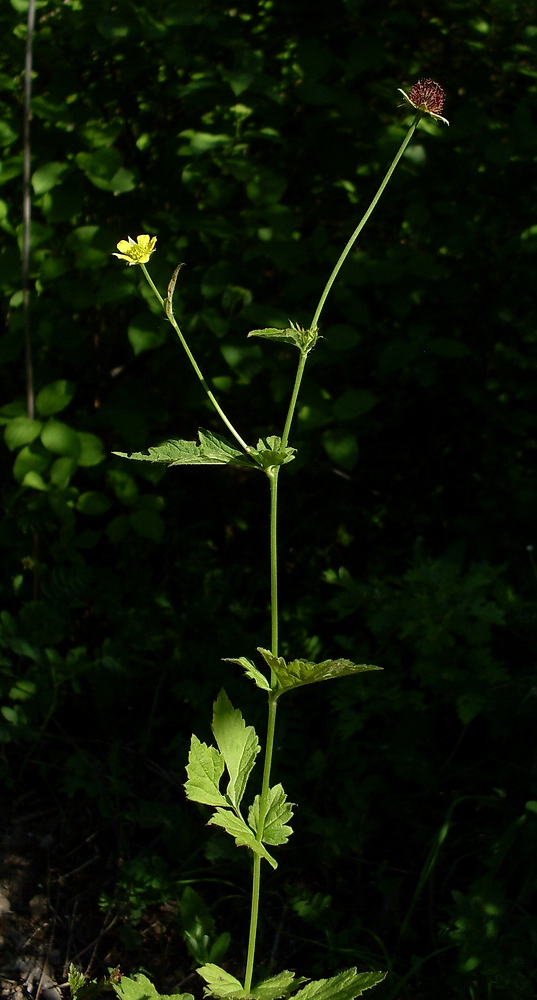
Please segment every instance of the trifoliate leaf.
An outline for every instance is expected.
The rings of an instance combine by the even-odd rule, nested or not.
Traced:
[[[276,657],[268,650],[258,647],[259,651],[278,679],[279,694],[297,687],[338,677],[346,676],[358,673],[382,670],[379,666],[362,664],[358,665],[346,659],[326,660],[316,664],[310,661],[299,659],[287,663],[282,657]]]
[[[208,963],[197,969],[198,974],[207,982],[208,986],[204,988],[204,994],[213,996],[219,998],[233,998],[246,995],[241,982],[225,970],[218,966],[212,963]]]
[[[212,729],[225,762],[230,778],[227,790],[228,798],[235,808],[239,808],[249,776],[254,766],[256,757],[260,750],[259,742],[253,726],[247,727],[240,711],[232,706],[223,689],[214,705]]]
[[[224,759],[217,749],[200,742],[197,737],[193,734],[189,756],[189,762],[186,769],[188,777],[185,787],[186,795],[190,800],[213,806],[227,806],[228,802],[224,796],[219,790],[219,783],[224,770]]]
[[[237,846],[244,846],[250,849],[263,858],[265,858],[274,869],[277,867],[277,863],[260,842],[256,840],[254,832],[250,828],[243,819],[231,812],[229,809],[217,808],[208,825],[215,825],[221,827],[234,838]]]
[[[199,445],[192,441],[175,439],[167,441],[156,447],[151,447],[145,452],[134,453],[130,454],[114,452],[118,456],[134,460],[164,463],[169,466],[188,465],[224,465],[245,466],[251,468],[256,468],[256,463],[252,461],[222,437],[211,432],[200,430],[198,433],[200,441]]]
[[[275,846],[286,843],[293,831],[290,826],[285,825],[291,818],[293,814],[292,804],[287,801],[287,797],[281,784],[269,789],[268,798],[268,807],[263,827],[262,842]],[[258,833],[260,796],[257,795],[249,811],[248,821],[254,832]]]
[[[329,979],[323,979],[309,983],[294,995],[294,1000],[354,1000],[366,990],[376,985],[386,977],[387,972],[374,972],[358,973],[356,968],[351,968]]]
[[[227,662],[232,662],[242,666],[248,676],[253,680],[256,685],[266,691],[270,691],[270,685],[268,681],[252,662],[245,657],[238,658],[223,658]]]
[[[295,448],[289,447],[282,448],[281,441],[279,437],[273,435],[263,439],[259,439],[256,448],[249,448],[249,453],[259,466],[265,471],[290,462],[294,459],[296,450]]]

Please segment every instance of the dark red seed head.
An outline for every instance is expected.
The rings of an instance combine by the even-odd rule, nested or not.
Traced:
[[[413,106],[418,109],[440,115],[442,114],[445,96],[445,93],[442,87],[432,79],[427,78],[419,81],[411,87],[408,97]]]

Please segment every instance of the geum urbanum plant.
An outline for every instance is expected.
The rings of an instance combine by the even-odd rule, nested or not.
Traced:
[[[260,471],[267,476],[270,489],[270,571],[271,649],[257,648],[268,674],[244,656],[225,658],[243,668],[247,677],[268,697],[268,720],[261,789],[245,812],[243,801],[261,747],[254,728],[246,725],[240,711],[233,706],[223,689],[215,703],[211,727],[217,746],[209,746],[192,737],[187,770],[186,792],[188,799],[215,809],[208,823],[223,828],[239,845],[252,851],[253,865],[250,925],[244,982],[214,963],[206,963],[197,970],[206,983],[205,994],[217,998],[275,1000],[293,995],[295,1000],[352,1000],[384,979],[385,971],[359,972],[352,967],[328,979],[309,982],[287,970],[253,984],[254,962],[260,899],[261,862],[278,867],[272,850],[287,842],[291,832],[292,807],[281,784],[270,785],[277,705],[282,695],[306,685],[334,678],[381,669],[377,666],[354,663],[346,659],[330,659],[317,663],[302,659],[287,661],[279,655],[277,505],[280,468],[292,461],[296,450],[289,445],[289,436],[306,362],[319,337],[318,323],[325,301],[344,261],[379,200],[421,119],[426,115],[448,124],[441,114],[444,96],[442,88],[429,78],[416,83],[404,97],[414,113],[411,125],[373,200],[346,245],[325,286],[308,330],[290,322],[288,328],[253,330],[248,335],[296,346],[299,356],[296,376],[281,436],[264,437],[249,446],[228,418],[209,388],[173,313],[173,294],[181,265],[176,268],[163,298],[145,267],[155,250],[156,238],[145,234],[118,242],[116,256],[131,266],[138,265],[170,321],[208,397],[233,438],[235,443],[210,431],[199,430],[198,441],[171,440],[142,452],[121,457],[175,466],[186,465],[233,465]],[[131,979],[112,976],[108,985],[127,1000],[156,995],[156,990],[144,976]],[[225,773],[227,783],[220,787]]]

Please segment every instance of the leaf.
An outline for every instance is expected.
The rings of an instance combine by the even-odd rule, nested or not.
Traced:
[[[40,433],[43,425],[40,421],[32,419],[26,416],[18,416],[11,420],[7,424],[5,430],[5,441],[8,447],[12,451],[24,445],[31,443]]]
[[[253,987],[250,994],[256,1000],[278,1000],[278,998],[287,997],[291,991],[297,987],[300,983],[306,981],[301,976],[297,981],[293,972],[286,970],[274,976],[262,981]]]
[[[92,467],[101,463],[105,459],[104,450],[104,445],[100,438],[93,434],[88,432],[77,432],[80,446],[80,453],[77,459],[78,465],[84,467]]]
[[[75,386],[73,382],[66,380],[58,380],[47,385],[37,394],[35,402],[36,408],[38,412],[41,416],[48,416],[61,411],[70,403],[74,395],[75,390]]]
[[[139,973],[132,978],[122,976],[118,983],[112,982],[111,985],[118,996],[124,1000],[194,1000],[193,996],[188,993],[167,995],[159,993],[149,979],[144,975]]]
[[[251,468],[257,467],[245,455],[220,436],[211,432],[200,430],[198,433],[200,441],[199,446],[193,441],[173,439],[155,447],[151,447],[145,452],[134,453],[130,454],[114,452],[117,456],[140,461],[161,462],[170,466],[187,465],[224,465],[245,466]]]
[[[186,794],[189,799],[203,804],[214,806],[227,806],[228,802],[219,790],[219,783],[224,771],[224,759],[217,749],[200,742],[197,737],[193,734],[189,756],[189,762],[186,769],[188,777],[185,787]]]
[[[225,762],[230,778],[227,790],[228,798],[235,808],[239,808],[249,776],[254,766],[256,757],[260,750],[259,742],[253,726],[246,726],[240,710],[234,709],[225,692],[222,689],[214,706],[212,729]]]
[[[281,343],[286,343],[295,346],[304,354],[308,354],[315,345],[319,337],[317,328],[311,329],[304,329],[296,325],[291,322],[290,327],[284,329],[270,328],[253,330],[248,333],[248,337],[258,337]]]
[[[250,448],[249,453],[263,470],[266,471],[281,465],[287,464],[293,460],[295,456],[296,449],[291,447],[282,448],[281,441],[279,437],[273,435],[263,439],[259,439],[256,448]]]
[[[106,512],[111,507],[111,502],[101,491],[88,491],[81,494],[76,504],[76,509],[82,513],[91,516],[99,516]]]
[[[277,868],[277,863],[260,842],[256,840],[254,833],[242,818],[232,813],[229,809],[217,808],[214,815],[209,821],[208,825],[214,825],[222,827],[227,833],[234,838],[237,846],[244,846],[250,849],[263,858],[268,861],[273,868]]]
[[[266,678],[248,658],[244,657],[238,658],[223,658],[225,662],[233,662],[243,667],[248,677],[253,680],[256,685],[260,688],[267,691],[271,690],[269,682]]]
[[[268,806],[261,839],[263,843],[276,846],[286,843],[293,831],[290,826],[285,825],[291,818],[293,814],[292,804],[287,801],[287,797],[280,783],[269,789],[268,798]],[[256,795],[254,802],[249,811],[248,821],[254,832],[258,833],[260,796]]]
[[[209,985],[203,990],[206,995],[211,995],[220,998],[245,996],[245,992],[242,985],[239,980],[220,967],[212,963],[207,963],[196,970],[198,973]]]
[[[35,194],[40,195],[48,191],[61,182],[62,176],[69,168],[69,164],[53,161],[45,164],[39,168],[32,174],[31,181]]]
[[[45,424],[41,433],[41,440],[44,446],[51,452],[55,454],[71,456],[76,460],[80,454],[81,444],[77,432],[63,422],[52,419]]]
[[[274,672],[278,680],[279,689],[278,694],[304,685],[358,673],[382,670],[379,666],[362,664],[358,665],[347,659],[326,660],[316,664],[307,660],[297,659],[288,663],[281,657],[276,657],[268,650],[258,647],[259,651],[268,665]]]
[[[295,1000],[339,1000],[353,1000],[366,990],[376,985],[386,978],[387,972],[374,972],[358,973],[356,968],[351,968],[329,979],[323,979],[309,983],[294,995]]]

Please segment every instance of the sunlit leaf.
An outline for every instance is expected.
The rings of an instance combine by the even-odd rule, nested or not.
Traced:
[[[356,664],[347,659],[327,660],[317,663],[301,659],[297,659],[287,663],[283,657],[276,657],[269,650],[259,647],[257,648],[278,679],[279,693],[309,684],[354,674],[382,670],[376,665]]]
[[[293,831],[291,827],[286,825],[293,815],[292,804],[287,801],[287,797],[281,784],[277,785],[269,789],[268,798],[268,807],[263,827],[262,842],[275,846],[286,843]],[[260,796],[257,795],[249,812],[248,821],[251,828],[258,832]]]
[[[228,802],[219,790],[219,783],[225,768],[223,755],[215,748],[200,742],[197,737],[193,734],[189,755],[189,761],[186,769],[188,777],[185,787],[187,797],[192,800],[204,804],[214,806],[227,806]]]
[[[229,776],[229,783],[227,789],[227,796],[237,809],[240,805],[249,776],[255,764],[256,757],[260,750],[259,742],[253,727],[246,725],[239,709],[234,709],[223,689],[215,702],[212,729],[225,763]]]

